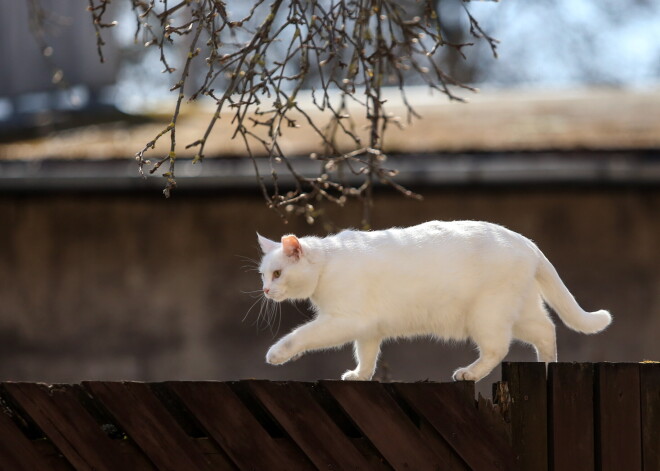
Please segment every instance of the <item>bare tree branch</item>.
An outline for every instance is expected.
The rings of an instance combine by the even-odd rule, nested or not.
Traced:
[[[178,95],[170,123],[136,154],[140,174],[144,175],[144,166],[151,166],[149,173],[155,173],[167,162],[165,197],[176,186],[175,169],[177,151],[176,128],[182,102],[186,94],[191,101],[205,95],[215,102],[215,110],[200,138],[184,146],[195,149],[194,163],[202,162],[209,137],[220,119],[233,129],[233,137],[243,140],[247,155],[253,161],[257,182],[269,207],[283,214],[294,212],[313,222],[318,202],[327,201],[342,205],[351,197],[361,199],[364,205],[363,226],[370,224],[374,183],[381,182],[410,197],[420,197],[393,181],[397,171],[384,168],[383,138],[390,125],[401,126],[400,118],[390,115],[382,91],[385,86],[396,85],[406,108],[408,122],[418,116],[406,97],[405,86],[413,75],[451,99],[463,101],[454,89],[475,90],[446,74],[435,54],[443,48],[453,48],[464,57],[464,49],[473,43],[452,44],[444,39],[433,0],[423,0],[416,4],[392,0],[273,0],[269,5],[263,0],[256,1],[241,18],[234,20],[222,0],[184,0],[171,4],[166,0],[131,0],[136,22],[136,39],[142,35],[145,47],[158,47],[165,74],[176,72],[168,60],[170,46],[185,44],[188,52],[179,78],[172,88]],[[319,161],[319,175],[302,175],[296,170],[295,159],[283,152],[279,141],[286,128],[297,128],[299,119],[305,120],[319,139],[319,151],[308,157]],[[109,0],[89,0],[101,61],[102,57],[102,29],[114,25],[103,20]],[[369,128],[366,142],[357,131],[347,105],[352,101],[364,110]],[[329,117],[325,125],[315,121],[306,109],[298,103],[300,90],[310,89],[314,107]],[[473,37],[487,41],[495,56],[497,40],[489,36],[465,7]],[[144,157],[166,133],[171,137],[169,153],[152,162]],[[272,162],[270,176],[259,175],[254,146]],[[279,168],[289,172],[295,181],[292,189],[281,189],[278,178]],[[201,62],[205,69],[203,77],[191,77],[192,64]],[[359,176],[362,183],[350,185],[342,176],[347,172]],[[347,137],[354,147],[348,151],[338,144],[338,136]]]

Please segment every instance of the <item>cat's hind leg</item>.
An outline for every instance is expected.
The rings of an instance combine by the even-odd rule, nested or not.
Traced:
[[[549,317],[547,312],[541,303],[540,298],[534,297],[527,305],[520,318],[514,325],[513,330],[513,334],[515,338],[529,344],[533,345],[536,351],[538,361],[548,363],[557,361],[556,334],[555,325]]]
[[[480,338],[477,335],[472,337],[479,349],[479,358],[469,366],[457,369],[454,373],[452,377],[454,381],[465,380],[478,381],[489,374],[504,358],[509,350],[511,339],[510,333],[502,331],[493,334],[491,338]]]
[[[354,354],[357,364],[356,369],[346,371],[341,378],[343,380],[369,380],[373,377],[376,367],[377,361],[380,351],[381,338],[373,339],[359,339],[354,342]]]
[[[469,366],[457,369],[451,377],[455,380],[467,380],[478,381],[489,374],[504,358],[508,353],[512,339],[512,325],[515,314],[519,308],[519,302],[507,292],[483,297],[475,307],[468,322],[468,333],[470,337],[476,344],[479,350],[479,358]]]

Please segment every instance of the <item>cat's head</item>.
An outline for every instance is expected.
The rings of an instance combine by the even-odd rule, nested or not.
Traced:
[[[275,242],[257,234],[259,243],[263,253],[259,269],[262,279],[264,293],[266,297],[278,302],[290,299],[307,299],[314,293],[318,280],[318,269],[310,258],[309,249],[294,235],[286,235],[282,237],[281,242]]]

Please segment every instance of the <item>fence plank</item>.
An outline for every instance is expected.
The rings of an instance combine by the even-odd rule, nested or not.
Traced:
[[[594,370],[592,364],[582,363],[551,363],[549,367],[548,375],[550,439],[550,469],[558,471],[591,471],[595,470],[594,447]]]
[[[482,400],[484,411],[475,406],[473,383],[354,383],[330,381],[315,383],[248,381],[236,383],[169,382],[156,384],[84,382],[85,390],[76,385],[49,386],[32,383],[0,383],[2,398],[0,413],[0,470],[81,469],[197,469],[369,469],[526,470],[555,470],[559,471],[660,470],[660,364],[550,364],[547,383],[543,363],[504,364],[500,409],[507,423]],[[116,440],[106,434],[106,421],[117,424],[133,440]],[[12,409],[26,426],[11,419]],[[515,450],[507,443],[510,428]],[[42,430],[48,440],[38,440]]]
[[[125,431],[157,467],[160,470],[172,471],[189,469],[202,470],[214,470],[207,458],[181,429],[162,404],[153,394],[148,385],[143,383],[93,382],[82,383],[114,416]],[[234,469],[233,465],[228,462],[220,469]]]
[[[641,457],[640,388],[639,364],[627,363],[599,363],[596,368],[598,425],[596,429],[596,459],[597,467],[603,471],[615,471],[619,470],[638,471],[642,469]]]
[[[145,461],[140,462],[138,458],[130,461],[118,452],[115,442],[104,432],[96,421],[78,401],[77,396],[80,392],[78,385],[58,385],[50,386],[34,383],[4,383],[4,389],[27,413],[57,448],[77,470],[113,470],[125,468],[136,469],[154,469]]]
[[[660,364],[645,363],[640,365],[641,416],[643,459],[643,469],[646,471],[655,471],[660,470]]]
[[[46,459],[41,456],[34,445],[22,432],[2,410],[0,410],[0,469],[23,471],[45,470],[51,468]]]
[[[232,390],[227,383],[215,382],[168,382],[167,384],[179,397],[210,435],[226,452],[240,469],[270,470],[315,469],[304,454],[294,447],[285,448],[283,443],[277,443],[264,429]]]
[[[510,471],[514,464],[514,459],[509,446],[504,437],[504,433],[499,435],[492,432],[490,428],[485,428],[482,423],[483,419],[478,411],[473,397],[467,396],[463,385],[456,383],[398,383],[393,386],[416,412],[425,418],[453,448],[456,452],[473,471],[502,470]]]
[[[370,469],[369,463],[320,406],[301,383],[279,383],[264,381],[249,381],[249,388],[257,398],[282,426],[315,465],[321,469],[339,470]]]
[[[372,382],[351,383],[339,381],[320,381],[321,385],[330,393],[383,456],[394,469],[399,470],[412,469],[416,470],[435,469],[448,469],[437,455],[428,447],[419,431],[380,383]]]
[[[512,401],[510,411],[512,430],[512,445],[517,457],[518,469],[522,471],[530,470],[539,471],[546,471],[548,466],[547,406],[546,367],[544,363],[536,362],[525,362],[515,363],[503,362],[502,367],[502,380],[508,383],[509,393]]]
[[[470,471],[469,467],[452,448],[442,436],[428,421],[428,420],[420,416],[420,433],[424,439],[432,448],[435,454],[439,456],[443,464],[441,470]]]

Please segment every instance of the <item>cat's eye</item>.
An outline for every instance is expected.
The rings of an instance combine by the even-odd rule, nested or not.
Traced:
[[[278,279],[281,275],[281,270],[275,270],[273,273],[273,279]]]

